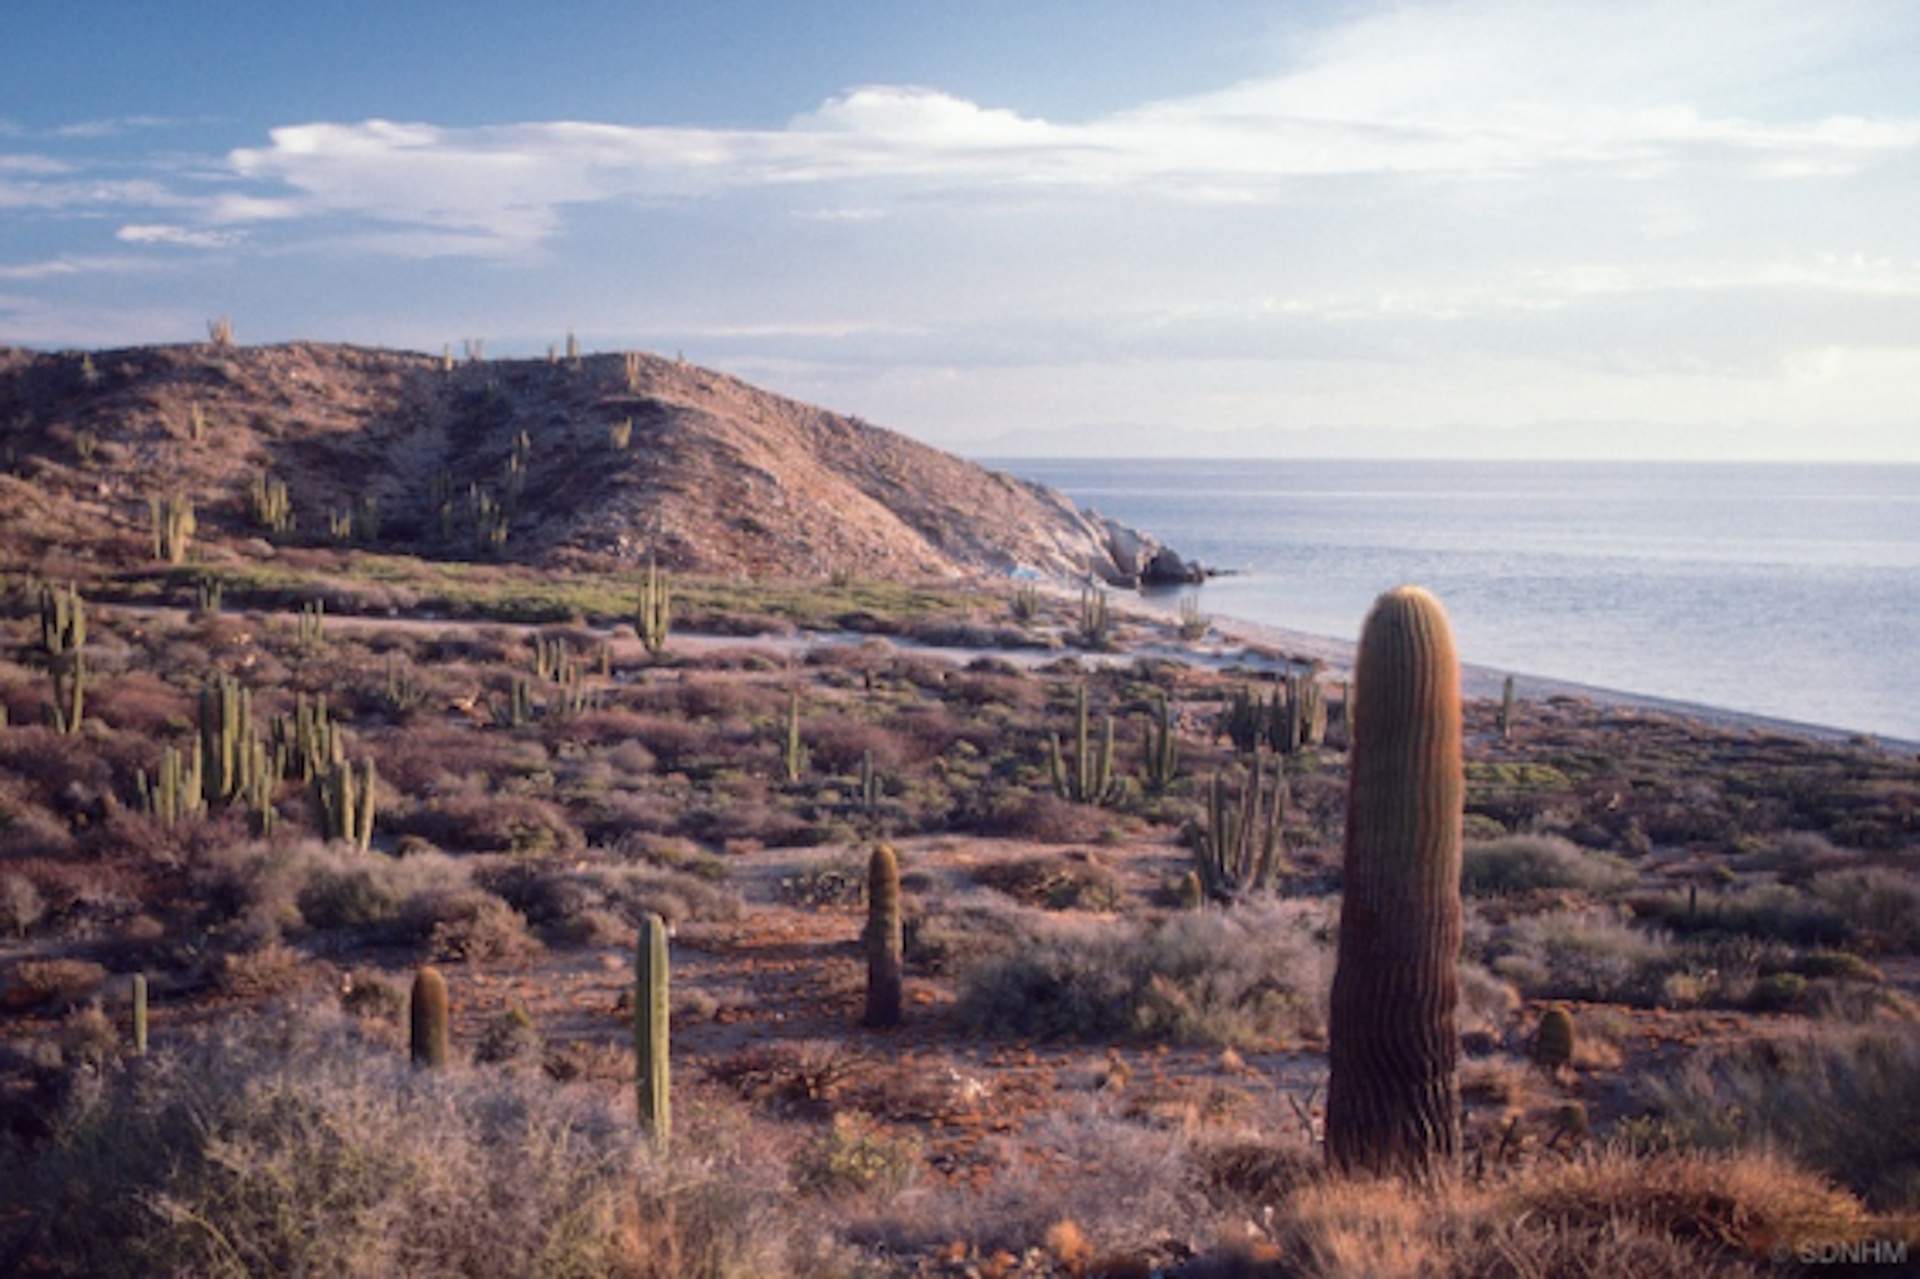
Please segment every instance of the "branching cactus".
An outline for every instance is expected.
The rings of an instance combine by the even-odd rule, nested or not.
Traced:
[[[1460,1140],[1457,1074],[1457,968],[1462,936],[1460,885],[1464,785],[1458,661],[1450,626],[1439,601],[1422,589],[1402,586],[1379,597],[1362,628],[1354,677],[1359,696],[1354,719],[1337,964],[1330,1009],[1330,1073],[1326,1125],[1328,1160],[1337,1171],[1428,1179],[1447,1176],[1457,1163]]]
[[[870,858],[868,885],[868,917],[864,937],[868,973],[865,1024],[879,1029],[900,1024],[902,1013],[903,934],[898,863],[893,848],[883,843],[876,846]]]
[[[1283,822],[1287,801],[1287,785],[1280,760],[1275,758],[1270,786],[1257,754],[1252,761],[1249,777],[1237,803],[1229,799],[1224,779],[1216,772],[1210,785],[1207,823],[1194,837],[1195,867],[1199,887],[1206,898],[1229,903],[1255,893],[1271,891],[1284,862]]]
[[[1145,765],[1143,775],[1149,789],[1156,793],[1164,792],[1178,776],[1178,740],[1171,703],[1165,694],[1158,696],[1157,713],[1148,723],[1145,738]]]
[[[250,691],[229,676],[219,676],[202,690],[199,702],[199,722],[204,794],[209,804],[225,804],[249,795],[253,787],[253,769],[259,761],[252,718]]]
[[[56,731],[64,735],[79,734],[84,719],[86,664],[84,649],[86,638],[85,605],[75,586],[70,583],[64,592],[49,586],[42,586],[39,601],[41,645],[47,661],[53,698],[53,720]]]
[[[641,923],[636,960],[636,986],[633,999],[634,1035],[637,1064],[637,1104],[641,1123],[650,1132],[657,1147],[664,1150],[670,1140],[671,1112],[669,1033],[670,981],[666,925],[658,915],[649,913]]]
[[[1091,734],[1087,687],[1083,683],[1076,691],[1075,743],[1071,764],[1064,758],[1062,745],[1057,735],[1050,737],[1049,769],[1055,791],[1060,797],[1080,803],[1103,805],[1117,797],[1120,787],[1113,770],[1114,750],[1114,725],[1111,715],[1106,718],[1101,739],[1096,747]]]
[[[409,1011],[411,1060],[417,1068],[442,1069],[448,1064],[450,1052],[449,1005],[446,983],[439,971],[430,965],[418,969],[412,988]]]
[[[364,776],[356,781],[352,765],[343,761],[335,763],[315,778],[314,788],[323,836],[330,841],[343,841],[354,845],[364,852],[370,849],[376,802],[376,779],[373,761],[369,759],[364,762]]]
[[[636,613],[636,630],[647,652],[656,657],[665,650],[669,634],[671,609],[669,587],[660,573],[655,558],[650,553],[646,577],[643,581]]]

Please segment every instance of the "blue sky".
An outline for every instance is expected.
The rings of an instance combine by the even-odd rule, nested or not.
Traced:
[[[1896,0],[1781,3],[1092,4],[570,4],[215,4],[13,2],[0,49],[0,341],[48,348],[194,339],[209,315],[231,314],[242,342],[308,337],[430,349],[480,336],[493,354],[535,354],[573,327],[590,348],[675,350],[777,389],[968,451],[1920,458],[1920,9]]]

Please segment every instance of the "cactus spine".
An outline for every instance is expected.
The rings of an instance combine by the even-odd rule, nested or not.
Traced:
[[[145,1056],[148,1046],[148,997],[147,980],[144,973],[136,972],[131,976],[131,1016],[132,1050],[134,1056]]]
[[[343,841],[354,845],[364,852],[370,849],[376,802],[376,779],[373,761],[369,759],[364,762],[364,774],[356,784],[353,767],[344,761],[336,762],[314,779],[314,788],[323,836],[330,841]]]
[[[1106,717],[1102,736],[1098,745],[1094,744],[1091,733],[1087,687],[1081,683],[1076,692],[1076,714],[1075,745],[1070,769],[1063,757],[1063,751],[1058,735],[1050,737],[1049,767],[1056,794],[1076,802],[1103,805],[1117,796],[1119,785],[1113,774],[1114,726],[1112,716]]]
[[[1173,713],[1170,700],[1162,693],[1157,700],[1157,714],[1148,721],[1145,737],[1145,761],[1144,776],[1149,789],[1156,793],[1165,791],[1178,776],[1178,742]]]
[[[636,1083],[638,1111],[642,1125],[650,1131],[657,1147],[664,1150],[670,1138],[671,1114],[669,1036],[669,969],[666,927],[659,915],[649,913],[641,923],[636,959],[636,985],[633,1003],[635,1046],[638,1066]]]
[[[668,585],[660,574],[654,557],[650,552],[646,577],[643,581],[636,613],[635,628],[648,654],[658,657],[665,649],[670,627],[670,594]]]
[[[870,858],[868,884],[868,917],[863,941],[866,949],[868,977],[864,1025],[877,1028],[899,1025],[902,1014],[903,929],[901,915],[898,861],[893,849],[885,843],[876,846]]]
[[[417,1068],[443,1069],[448,1063],[450,1054],[449,1003],[445,979],[436,968],[430,965],[418,969],[412,987],[409,1012],[411,1060]]]
[[[53,698],[53,718],[56,731],[64,735],[80,733],[84,717],[86,670],[84,647],[86,639],[85,603],[71,582],[64,593],[50,586],[42,586],[39,599],[42,648],[47,659]]]
[[[1353,725],[1341,915],[1330,1021],[1330,1076],[1326,1124],[1328,1161],[1337,1170],[1427,1178],[1447,1176],[1460,1149],[1455,1016],[1462,927],[1460,884],[1464,784],[1458,662],[1450,626],[1440,602],[1423,589],[1402,586],[1379,597],[1362,628],[1354,677],[1360,694]]]

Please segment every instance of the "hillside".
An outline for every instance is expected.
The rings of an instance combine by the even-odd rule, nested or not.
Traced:
[[[1075,507],[1062,493],[983,468],[856,419],[781,397],[707,369],[646,355],[457,363],[448,369],[437,356],[298,342],[254,349],[191,344],[73,354],[0,349],[0,535],[9,557],[35,563],[48,552],[113,562],[145,554],[149,496],[177,492],[194,500],[203,554],[259,542],[248,492],[261,474],[286,483],[296,519],[292,542],[343,542],[456,559],[483,556],[540,565],[614,566],[656,551],[668,566],[688,571],[809,576],[835,572],[895,580],[1029,569],[1060,577],[1093,573],[1116,584],[1189,571],[1149,538]]]

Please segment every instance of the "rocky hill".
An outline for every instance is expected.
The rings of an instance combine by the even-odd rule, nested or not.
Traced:
[[[1076,507],[1062,493],[974,465],[888,430],[770,393],[710,370],[643,354],[548,360],[443,361],[439,356],[301,342],[255,349],[204,344],[57,354],[0,348],[0,545],[15,564],[53,553],[113,561],[147,555],[150,497],[182,494],[194,502],[200,544],[258,548],[267,533],[251,494],[263,478],[287,486],[295,527],[275,540],[353,544],[449,558],[493,558],[550,565],[631,563],[654,551],[673,569],[808,576],[832,572],[896,579],[1032,570],[1064,578],[1091,572],[1115,584],[1185,576],[1189,567],[1150,538]]]

